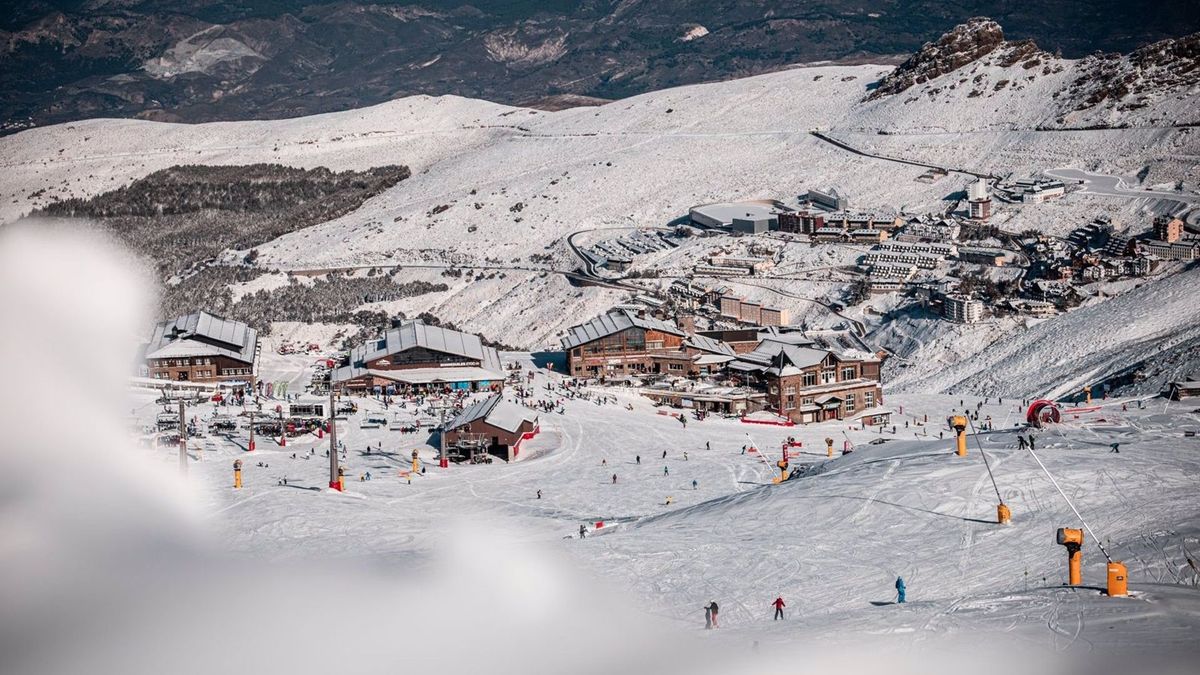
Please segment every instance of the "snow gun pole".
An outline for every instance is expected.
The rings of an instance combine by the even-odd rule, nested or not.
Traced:
[[[187,429],[185,417],[185,404],[181,395],[178,408],[180,436],[179,445],[179,465],[180,473],[184,475],[188,474],[187,451]]]
[[[1107,560],[1107,595],[1111,597],[1123,597],[1128,595],[1127,586],[1127,568],[1122,562],[1114,561],[1089,525],[1038,457],[1032,448],[1027,449],[1086,529],[1089,535],[1095,540],[1098,547]]]
[[[764,463],[769,464],[769,462],[763,455],[763,451],[757,445],[752,437],[749,432],[745,432],[745,434],[750,443],[750,448],[755,449],[756,453],[761,461]]]
[[[1036,454],[1032,449],[1026,448],[1069,506],[1092,537],[1103,554],[1108,561],[1112,563],[1112,558],[1105,549],[1100,540],[1062,489],[1053,476],[1047,469]]]
[[[339,469],[336,427],[336,414],[333,369],[333,361],[329,360],[327,364],[329,372],[329,432],[330,448],[329,452],[330,462],[330,476],[329,487],[340,491],[344,490],[344,481],[341,477],[341,473]]]
[[[978,437],[978,433],[973,424],[972,420],[968,418],[969,425],[978,450],[983,458],[988,473],[998,498],[997,515],[998,524],[1008,524],[1011,520],[1011,510],[1004,502],[993,474],[987,454],[984,451]]]

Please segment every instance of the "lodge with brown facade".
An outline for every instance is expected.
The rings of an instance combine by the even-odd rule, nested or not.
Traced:
[[[343,390],[397,392],[460,390],[477,391],[502,388],[505,378],[496,348],[485,346],[477,335],[430,325],[414,320],[387,331],[381,338],[353,348],[345,362],[334,370],[332,378],[335,385]]]
[[[797,333],[766,335],[755,351],[742,354],[728,366],[729,372],[745,382],[763,388],[767,395],[767,408],[796,423],[808,423],[862,417],[868,423],[874,423],[883,400],[880,378],[881,359],[874,354],[853,351],[839,352],[817,347],[814,342]]]
[[[148,343],[144,346],[143,373],[150,378],[164,381],[254,386],[256,377],[259,345],[257,331],[243,322],[226,319],[201,311],[158,323],[155,327]]]
[[[628,310],[618,310],[597,317],[585,323],[570,328],[561,342],[567,356],[567,372],[573,377],[602,379],[657,372],[685,375],[689,374],[692,356],[683,350],[686,333],[673,323],[643,316]]]
[[[466,408],[447,424],[443,432],[445,436],[443,440],[448,449],[458,449],[458,454],[469,456],[474,452],[485,452],[511,462],[519,457],[522,442],[534,437],[540,430],[539,419],[534,411],[506,400],[498,393],[490,397],[476,402]]]

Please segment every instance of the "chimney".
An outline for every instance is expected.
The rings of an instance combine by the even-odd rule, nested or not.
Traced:
[[[686,334],[691,335],[695,334],[695,319],[694,315],[688,314],[684,314],[677,317],[677,322],[679,326]]]

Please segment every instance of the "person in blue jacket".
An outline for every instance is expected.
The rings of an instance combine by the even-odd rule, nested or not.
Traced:
[[[905,583],[902,577],[897,577],[895,584],[898,596],[897,604],[904,604],[906,600],[906,588]]]

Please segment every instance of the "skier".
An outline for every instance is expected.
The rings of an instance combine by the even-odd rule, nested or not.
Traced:
[[[744,455],[746,454],[747,446],[745,445],[742,446],[741,454]]]
[[[1029,450],[1033,451],[1036,450],[1035,445],[1035,437],[1031,432],[1028,437],[1028,442]]]
[[[365,474],[365,477],[366,481],[370,481],[371,479],[371,475],[369,471],[368,470]]]
[[[587,531],[586,525],[581,524],[579,528],[579,539],[585,539]]]
[[[705,614],[705,629],[707,630],[712,628],[712,615],[711,606],[704,606]]]
[[[719,628],[718,613],[718,606],[715,601],[711,601],[706,609],[711,613],[712,628]]]
[[[1119,449],[1119,443],[1115,442],[1110,445],[1110,453],[1114,453],[1119,454],[1120,450]]]
[[[688,455],[686,451],[683,454],[684,460],[687,461],[688,459]]]
[[[692,484],[693,490],[694,490],[698,489],[698,483],[696,479],[695,478],[692,482]]]
[[[706,441],[706,451],[710,451],[711,449],[711,443],[708,441]]]
[[[636,464],[640,465],[640,454],[636,456]]]
[[[686,417],[682,415],[680,415],[679,419],[680,419],[682,426],[686,429],[687,424]]]
[[[612,476],[612,483],[615,484],[616,484],[617,480],[617,474],[614,473]]]
[[[1018,449],[1024,449],[1028,446],[1024,436],[1019,435],[1017,436],[1018,442]]]
[[[897,604],[904,604],[906,600],[906,586],[903,578],[898,576],[895,585],[898,596]]]
[[[783,609],[786,605],[785,604],[781,597],[777,597],[772,604],[775,607],[774,620],[779,620],[783,618]]]
[[[536,493],[536,499],[540,500],[541,498],[542,500],[542,492],[539,488]]]
[[[665,459],[666,459],[667,455],[667,451],[665,449],[662,453],[662,458]]]
[[[669,470],[667,466],[664,466],[664,476],[670,475],[669,474]]]

